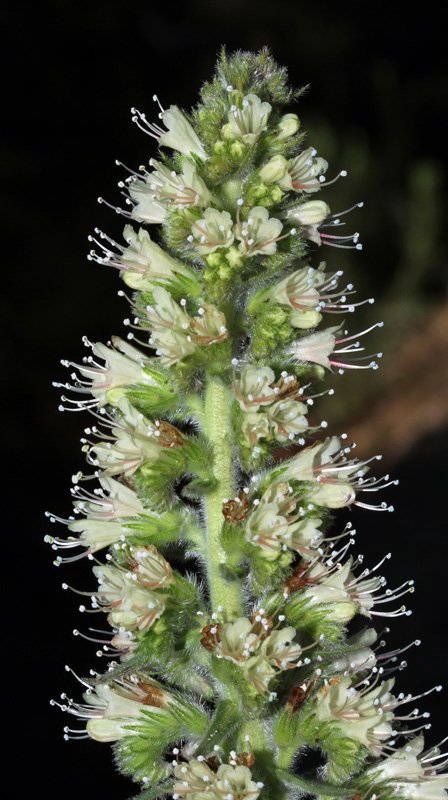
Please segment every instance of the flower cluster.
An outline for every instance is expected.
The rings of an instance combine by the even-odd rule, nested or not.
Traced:
[[[324,392],[314,387],[327,370],[376,369],[381,353],[365,354],[360,338],[383,324],[372,324],[354,335],[341,325],[319,328],[326,314],[350,314],[374,298],[355,303],[352,283],[341,283],[342,271],[313,265],[310,244],[361,250],[358,233],[339,235],[335,230],[360,203],[337,214],[316,193],[347,173],[343,170],[327,182],[328,162],[310,146],[304,146],[298,117],[284,108],[293,98],[284,73],[265,50],[258,54],[221,54],[215,79],[203,87],[199,104],[190,115],[173,105],[165,109],[155,94],[157,123],[133,108],[133,122],[160,147],[157,154],[119,183],[127,207],[114,209],[126,219],[123,245],[95,227],[88,259],[115,268],[133,296],[118,292],[130,302],[126,339],[114,335],[107,344],[83,340],[90,353],[79,362],[63,360],[71,374],[59,409],[90,414],[81,445],[92,474],[76,473],[72,479],[73,514],[66,518],[48,514],[49,521],[67,526],[67,538],[47,535],[59,566],[87,556],[98,584],[96,591],[73,591],[91,599],[91,608],[79,607],[84,613],[106,615],[110,631],[94,628],[73,634],[100,645],[97,656],[112,659],[104,677],[93,670],[82,683],[84,702],[76,703],[64,694],[58,706],[86,724],[81,730],[64,729],[66,738],[88,738],[113,743],[118,769],[144,786],[153,800],[172,794],[174,800],[250,800],[311,794],[317,797],[347,796],[356,800],[442,800],[448,787],[445,756],[437,746],[425,751],[421,732],[428,728],[427,712],[396,710],[427,695],[393,694],[395,674],[407,665],[400,655],[420,641],[385,651],[385,642],[372,626],[347,637],[345,627],[357,615],[372,622],[412,613],[395,602],[414,590],[412,579],[390,590],[380,570],[390,553],[371,568],[360,568],[364,557],[347,555],[356,534],[349,522],[339,535],[328,535],[332,512],[354,506],[375,511],[393,511],[388,502],[372,503],[363,499],[396,481],[366,474],[379,456],[357,461],[344,435],[315,440],[314,434],[329,424],[310,425],[307,412]],[[318,749],[323,760],[313,779],[303,772],[299,756],[307,746]],[[283,460],[278,446],[295,446]]]
[[[198,800],[221,800],[225,798],[235,800],[257,800],[261,790],[264,784],[260,781],[256,782],[252,779],[251,771],[247,766],[235,764],[220,764],[217,770],[213,770],[202,756],[185,763],[177,764],[174,768],[174,774],[177,779],[173,788],[173,800],[187,799]]]
[[[292,626],[271,630],[272,622],[266,615],[263,609],[258,609],[250,619],[245,617],[239,618],[232,622],[207,626],[202,640],[204,647],[213,652],[216,657],[226,659],[240,666],[246,679],[261,693],[268,691],[268,684],[280,671],[294,668],[302,664],[298,661],[304,650],[295,640],[296,630]]]
[[[309,426],[306,417],[308,406],[297,398],[304,392],[293,378],[282,376],[277,384],[273,370],[269,367],[257,367],[248,363],[242,367],[239,378],[235,380],[233,386],[235,395],[243,414],[242,431],[249,445],[254,446],[260,439],[271,437],[281,442],[293,439],[298,435],[304,433]]]

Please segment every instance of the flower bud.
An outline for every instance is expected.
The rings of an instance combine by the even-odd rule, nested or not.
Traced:
[[[297,115],[293,113],[288,113],[281,117],[277,127],[278,132],[276,136],[277,140],[283,140],[292,136],[297,133],[300,127],[300,123],[299,119]]]
[[[330,207],[324,202],[320,200],[311,200],[291,208],[286,211],[285,216],[288,221],[304,226],[315,226],[320,224],[331,212]]]
[[[269,184],[277,182],[283,178],[288,168],[288,162],[284,156],[280,155],[275,155],[260,169],[259,176],[263,183]]]

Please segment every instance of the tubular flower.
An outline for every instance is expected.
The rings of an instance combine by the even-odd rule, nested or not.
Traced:
[[[371,780],[374,786],[378,780],[380,784],[378,790],[381,798],[381,787],[384,781],[387,785],[387,792],[397,798],[402,798],[408,800],[445,800],[448,787],[448,773],[440,774],[440,770],[446,769],[446,754],[441,754],[438,746],[423,753],[424,743],[423,735],[420,735],[398,749],[382,761],[373,765],[366,771],[365,776]]]
[[[294,639],[296,632],[295,628],[289,627],[269,632],[270,623],[261,610],[251,618],[240,618],[231,623],[226,623],[212,628],[211,632],[215,638],[211,647],[217,657],[229,660],[241,667],[246,678],[259,693],[267,692],[269,681],[276,675],[278,671],[300,666],[301,662],[297,663],[303,651],[301,647]]]
[[[311,334],[288,345],[287,351],[296,361],[316,363],[328,369],[336,366],[341,374],[346,369],[378,369],[378,363],[373,359],[382,357],[382,353],[359,356],[364,350],[357,339],[376,328],[383,326],[383,322],[379,322],[356,334],[350,336],[344,335],[348,332],[341,334],[339,325]],[[340,338],[336,338],[335,332],[339,332]],[[358,364],[363,360],[367,361],[367,364]],[[354,363],[350,360],[353,356]]]
[[[338,287],[338,281],[343,272],[339,271],[329,275],[325,274],[325,262],[322,262],[317,270],[310,267],[305,267],[294,272],[268,289],[263,290],[252,298],[251,304],[254,314],[263,303],[277,304],[290,308],[289,322],[291,326],[301,329],[316,327],[322,319],[322,314],[352,313],[360,305],[374,302],[372,298],[356,303],[350,302],[349,296],[354,294],[353,285],[349,284],[342,290],[335,291]],[[306,359],[306,340],[300,340],[296,345],[304,347],[304,360],[313,360],[314,353],[311,347]],[[323,366],[328,366],[323,348]],[[329,347],[334,347],[336,341],[330,340]]]
[[[352,447],[342,447],[338,437],[331,437],[322,442],[318,442],[301,451],[288,462],[282,473],[282,479],[293,480],[309,483],[309,487],[304,486],[303,491],[307,501],[314,505],[330,508],[340,508],[353,504],[365,508],[374,510],[393,511],[393,507],[384,502],[378,505],[371,505],[357,500],[357,492],[375,492],[398,482],[389,480],[388,474],[378,479],[367,479],[363,477],[368,470],[368,462],[375,460],[381,460],[381,456],[375,456],[363,462],[346,458]]]
[[[300,204],[287,210],[284,214],[284,218],[288,221],[306,228],[319,226],[330,214],[330,208],[325,202],[318,200],[312,200]]]
[[[330,722],[346,737],[359,742],[364,745],[376,756],[381,756],[383,745],[392,735],[394,715],[392,709],[395,699],[391,693],[394,683],[393,679],[387,680],[369,691],[359,691],[352,686],[351,678],[342,676],[332,678],[321,687],[316,694],[314,702],[313,714],[318,723]]]
[[[166,130],[157,124],[149,123],[145,115],[134,108],[130,110],[133,115],[132,119],[141,130],[153,138],[162,146],[168,147],[188,156],[195,156],[204,162],[208,157],[204,147],[191,124],[177,106],[173,105],[164,110],[155,94],[153,100],[158,103],[160,110],[159,116]]]
[[[279,441],[286,441],[307,430],[308,424],[306,417],[308,409],[305,404],[295,398],[303,392],[297,384],[282,377],[278,383],[274,385],[275,373],[269,368],[260,368],[250,365],[245,365],[242,369],[239,378],[234,380],[233,388],[235,396],[244,414],[242,425],[242,430],[249,445],[254,446],[260,439],[272,436]]]
[[[149,361],[135,348],[118,337],[112,337],[111,345],[105,345],[99,342],[92,345],[93,356],[88,356],[86,365],[77,365],[67,361],[63,362],[65,366],[74,366],[85,380],[80,379],[76,374],[72,375],[75,381],[73,386],[64,385],[64,388],[70,388],[79,393],[89,394],[96,398],[99,409],[106,404],[117,406],[126,393],[125,388],[137,384],[152,386],[160,385],[160,381],[155,380],[154,373],[149,366]],[[100,366],[95,362],[94,357],[105,361],[104,365]]]
[[[144,172],[142,176],[134,175],[127,179],[127,185],[130,198],[135,205],[132,210],[131,216],[139,221],[148,222],[163,222],[171,209],[193,206],[207,206],[211,198],[211,194],[206,185],[197,173],[196,164],[184,158],[181,175],[175,172],[156,160],[151,158],[150,166],[154,168],[152,172]],[[157,216],[153,209],[165,209],[162,220],[151,218]]]
[[[177,764],[174,768],[174,774],[178,780],[175,784],[173,790],[175,800],[182,798],[196,800],[220,800],[231,797],[235,800],[256,800],[263,786],[261,782],[254,783],[249,767],[239,765],[231,765],[221,764],[216,772],[212,770],[202,755],[196,759],[192,759],[187,763]]]
[[[98,684],[94,689],[89,688],[83,698],[86,703],[75,703],[68,701],[68,712],[81,720],[87,720],[86,731],[90,738],[102,742],[112,742],[127,736],[138,735],[148,723],[143,712],[150,709],[153,714],[168,717],[169,713],[168,709],[173,700],[160,683],[146,676],[133,676],[134,680],[115,681],[110,684]]]
[[[277,140],[282,141],[295,135],[300,128],[300,121],[297,115],[293,113],[287,113],[281,117],[277,125],[275,137]]]
[[[131,547],[129,551],[129,559],[132,572],[138,582],[149,589],[154,589],[163,588],[173,583],[174,579],[170,564],[163,557],[153,545],[148,545],[144,546]]]
[[[120,482],[110,477],[101,474],[97,477],[102,488],[95,490],[95,494],[81,491],[79,486],[75,486],[72,491],[75,498],[73,505],[75,514],[84,514],[86,518],[78,519],[73,518],[63,519],[47,512],[51,522],[61,522],[66,525],[69,531],[80,534],[78,538],[63,539],[47,536],[46,540],[56,549],[66,550],[82,546],[88,549],[82,555],[64,559],[59,556],[56,560],[59,563],[75,560],[87,554],[91,554],[117,543],[133,532],[133,528],[128,524],[145,514],[145,508],[134,491]]]
[[[147,318],[152,330],[150,344],[157,348],[155,353],[160,356],[162,364],[169,366],[194,353],[201,346],[206,346],[220,342],[227,337],[227,330],[224,315],[214,306],[206,303],[203,308],[199,308],[197,317],[191,318],[183,309],[182,305],[177,304],[166,290],[161,287],[156,287],[153,291],[154,304],[146,307]]]
[[[234,236],[232,231],[233,225],[233,219],[227,211],[219,211],[213,208],[206,208],[202,218],[193,223],[192,228],[192,232],[188,239],[189,243],[195,243],[195,247],[198,253],[202,255],[207,255],[212,253],[221,248],[228,248],[234,242]]]
[[[266,130],[269,116],[273,107],[267,102],[262,102],[258,96],[252,93],[245,96],[242,101],[240,107],[236,105],[232,105],[228,114],[228,123],[222,127],[222,132],[223,138],[232,140],[239,139],[248,145],[253,145],[257,140],[262,132]]]
[[[149,234],[144,228],[139,228],[137,234],[131,225],[125,225],[123,232],[124,239],[128,243],[126,248],[118,244],[103,233],[99,229],[95,229],[98,239],[90,235],[89,240],[94,242],[100,247],[101,255],[97,254],[95,250],[91,250],[88,258],[101,264],[111,266],[119,270],[121,278],[129,287],[141,291],[151,291],[156,285],[161,283],[169,287],[187,283],[193,290],[197,281],[195,273],[180,261],[172,257],[150,238]],[[104,244],[104,240],[114,247],[117,252]]]
[[[122,474],[128,476],[135,472],[144,463],[155,464],[161,452],[165,448],[177,447],[182,444],[183,438],[179,431],[168,423],[158,421],[154,423],[145,418],[143,414],[136,410],[125,397],[119,401],[118,408],[122,416],[110,420],[109,426],[115,441],[106,441],[95,444],[87,443],[83,447],[87,455],[87,462],[96,467],[100,467],[106,475],[111,476]]]
[[[98,590],[94,595],[96,602],[108,615],[108,621],[111,626],[118,629],[147,631],[161,615],[166,607],[162,596],[146,588],[145,584],[136,579],[136,574],[112,565],[93,566],[93,571],[98,581],[99,586]]]
[[[267,209],[257,206],[250,211],[247,220],[243,221],[239,220],[234,229],[236,238],[240,241],[239,250],[247,257],[251,257],[258,254],[269,255],[275,252],[277,248],[277,241],[279,241],[283,225],[280,220],[269,216]]]
[[[322,184],[325,180],[324,174],[328,168],[328,163],[324,158],[317,157],[317,152],[314,148],[309,147],[298,156],[288,162],[287,171],[285,175],[279,180],[280,187],[286,191],[292,190],[296,192],[313,193],[320,190]]]
[[[245,535],[247,540],[261,548],[264,557],[270,560],[276,559],[281,551],[289,548],[298,551],[303,558],[313,557],[322,541],[323,535],[318,529],[322,523],[320,518],[303,519],[299,513],[298,502],[294,497],[292,489],[287,482],[281,482],[271,485],[259,500],[254,502],[254,507],[247,519],[245,529]]]

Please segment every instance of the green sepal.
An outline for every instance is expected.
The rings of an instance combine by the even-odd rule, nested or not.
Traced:
[[[242,721],[242,715],[241,711],[232,700],[223,699],[218,702],[212,718],[207,729],[202,738],[197,745],[196,750],[197,754],[207,755],[212,752],[215,745],[223,746],[227,739],[233,735]]]
[[[309,598],[303,598],[303,592],[297,591],[287,600],[284,606],[283,611],[289,623],[298,629],[312,641],[316,641],[322,636],[327,640],[331,642],[336,642],[340,641],[344,633],[344,625],[328,618],[331,611],[331,604],[310,605]]]
[[[182,447],[174,447],[161,451],[156,463],[145,463],[134,473],[133,480],[138,494],[146,498],[156,510],[162,511],[170,504],[172,487],[175,481],[185,470],[185,459]]]
[[[317,728],[316,740],[328,757],[326,768],[326,774],[329,780],[337,784],[344,784],[362,769],[369,755],[369,751],[362,743],[349,738],[346,733],[339,730],[338,726],[331,722],[325,722]]]
[[[130,530],[134,532],[133,534],[126,533],[126,541],[130,544],[152,544],[159,548],[172,541],[182,538],[187,524],[184,513],[175,511],[167,511],[159,515],[149,513],[127,520],[125,525],[127,533]]]
[[[116,764],[122,773],[129,776],[136,781],[141,782],[147,777],[150,783],[155,784],[162,782],[171,776],[172,772],[171,765],[162,760],[163,749],[169,744],[169,740],[165,742],[148,738],[142,735],[137,734],[125,736],[114,745],[114,752]]]

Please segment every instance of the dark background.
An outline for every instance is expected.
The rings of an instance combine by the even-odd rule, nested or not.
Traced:
[[[76,683],[63,671],[66,661],[84,675],[91,666],[101,668],[92,646],[72,638],[71,629],[82,624],[75,597],[59,590],[62,579],[82,588],[93,587],[86,564],[56,570],[42,538],[49,528],[42,514],[46,508],[63,515],[69,513],[69,476],[83,465],[77,442],[87,421],[82,415],[57,414],[58,395],[50,380],[66,379],[59,358],[80,358],[82,333],[104,341],[113,332],[121,333],[126,307],[117,296],[118,276],[86,261],[87,235],[97,224],[117,239],[123,222],[95,200],[99,194],[116,203],[119,199],[116,183],[123,175],[114,164],[115,157],[134,167],[155,154],[153,143],[130,124],[130,105],[152,112],[152,94],[157,91],[165,106],[174,103],[187,108],[196,102],[199,85],[210,76],[219,46],[256,50],[267,43],[278,61],[288,67],[292,84],[312,84],[297,110],[310,139],[331,162],[330,177],[341,168],[349,168],[349,177],[327,193],[332,208],[365,199],[367,207],[353,223],[362,233],[365,249],[363,255],[333,251],[325,254],[332,269],[344,264],[348,276],[369,293],[375,292],[389,328],[381,340],[389,380],[384,391],[391,401],[404,392],[393,381],[405,341],[419,336],[446,305],[446,251],[442,229],[446,199],[444,167],[447,77],[442,67],[446,52],[445,28],[433,3],[420,4],[418,15],[387,2],[343,3],[233,0],[153,5],[142,0],[58,0],[30,4],[5,2],[2,9],[2,109],[5,119],[0,164],[6,189],[2,313],[5,329],[3,464],[6,477],[4,533],[7,613],[2,621],[6,670],[3,692],[12,702],[12,749],[25,771],[15,775],[10,797],[37,790],[49,799],[77,797],[118,800],[132,795],[132,784],[114,775],[109,746],[88,742],[64,744],[61,727],[71,721],[48,706],[48,698],[64,691],[79,697]],[[398,510],[393,514],[355,513],[361,549],[371,561],[391,548],[395,559],[387,566],[392,586],[415,576],[414,617],[394,622],[390,641],[395,647],[421,636],[424,645],[409,654],[409,670],[399,676],[399,689],[421,691],[444,679],[446,672],[446,490],[447,419],[442,394],[432,408],[422,407],[400,452],[389,447],[389,463],[402,485],[387,494]],[[378,372],[374,384],[358,376],[339,382],[337,421],[350,431],[350,408],[359,425],[369,419],[372,397],[384,390]],[[428,352],[409,379],[425,393],[425,380],[446,373],[446,349]],[[433,712],[433,743],[446,733],[440,694],[425,703]],[[375,448],[387,447],[389,436],[378,436]]]

